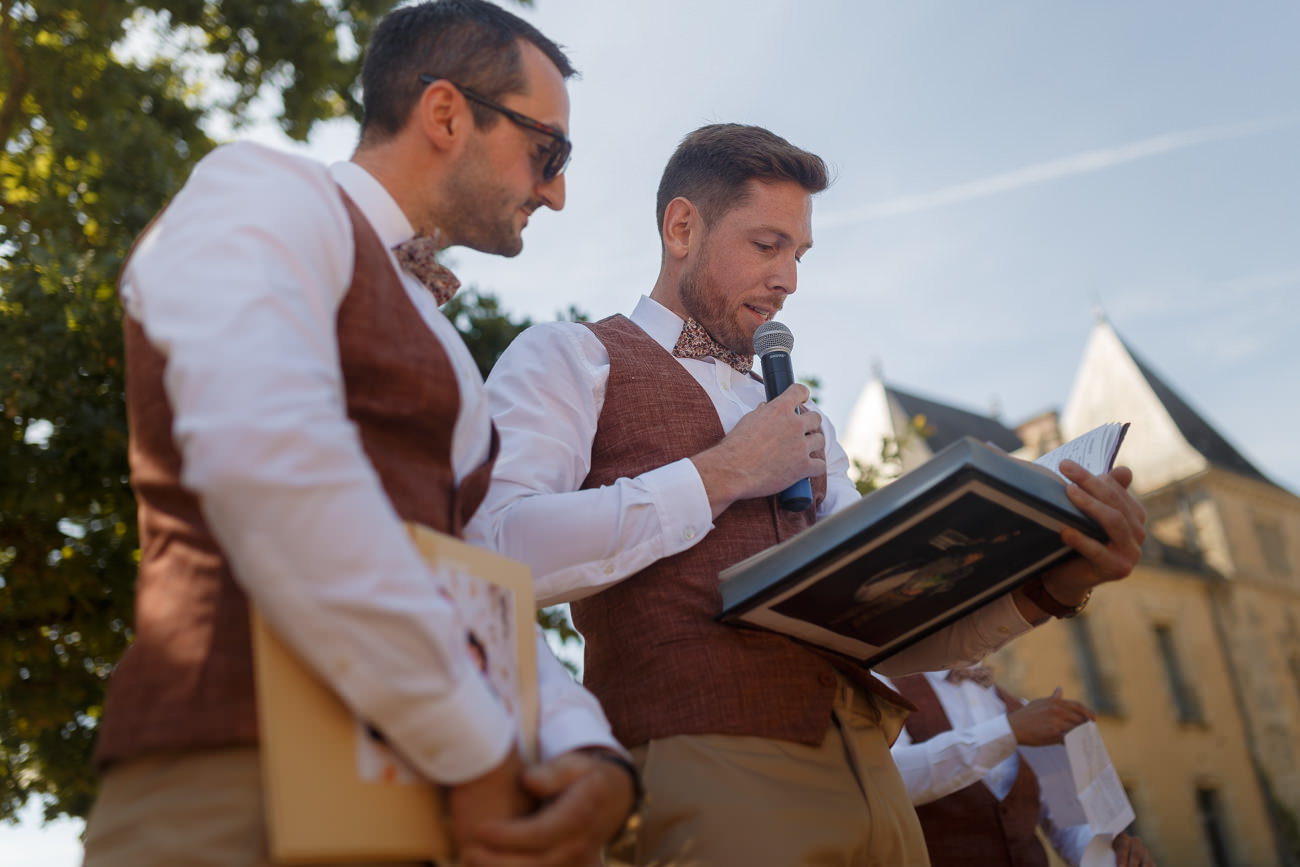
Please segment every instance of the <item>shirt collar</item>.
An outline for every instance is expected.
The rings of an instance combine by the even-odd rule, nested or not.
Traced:
[[[340,161],[329,166],[330,175],[356,204],[371,225],[385,248],[390,249],[412,237],[415,232],[404,212],[382,184],[362,166],[350,161]]]
[[[631,316],[631,320],[667,351],[671,353],[685,324],[683,319],[673,312],[648,296],[642,295]]]

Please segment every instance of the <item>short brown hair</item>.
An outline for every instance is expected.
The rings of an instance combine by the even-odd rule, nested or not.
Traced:
[[[679,196],[690,200],[702,214],[705,224],[709,226],[748,197],[748,181],[795,181],[811,195],[823,191],[830,183],[825,162],[818,156],[791,145],[788,141],[761,127],[737,124],[716,124],[698,128],[683,139],[665,167],[658,190],[656,215],[661,232],[668,203]]]
[[[562,49],[528,22],[485,0],[435,0],[395,8],[381,19],[369,40],[361,76],[363,95],[362,143],[379,143],[397,134],[405,125],[425,86],[420,79],[421,74],[439,76],[497,101],[506,94],[520,92],[525,85],[519,39],[536,45],[567,79],[577,73]],[[477,127],[489,128],[497,121],[497,113],[475,103],[470,104]]]

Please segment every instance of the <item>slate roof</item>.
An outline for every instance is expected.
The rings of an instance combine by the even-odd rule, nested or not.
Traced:
[[[1186,441],[1203,456],[1211,465],[1271,484],[1275,484],[1265,476],[1239,452],[1167,384],[1116,334],[1125,351],[1129,354]]]
[[[993,418],[934,401],[891,387],[886,387],[887,394],[895,399],[909,418],[922,414],[934,432],[926,440],[926,444],[934,453],[964,436],[971,435],[982,442],[989,442],[1006,451],[1013,451],[1022,447],[1023,443],[1015,431],[1006,427]]]

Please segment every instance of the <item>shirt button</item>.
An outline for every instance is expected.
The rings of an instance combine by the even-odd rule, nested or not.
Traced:
[[[603,571],[606,576],[611,576],[614,574],[615,570],[614,564],[611,562],[607,562],[603,567]]]
[[[693,527],[686,527],[683,533],[684,539],[691,540],[695,538],[696,533]]]
[[[1007,626],[1003,625],[998,627],[998,632],[1002,634],[1009,634],[1010,630]]]

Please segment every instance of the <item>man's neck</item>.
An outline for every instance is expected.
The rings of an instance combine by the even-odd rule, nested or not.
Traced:
[[[684,320],[690,317],[681,301],[679,289],[679,276],[662,270],[654,286],[649,294],[649,297]]]

